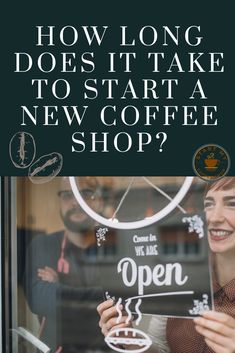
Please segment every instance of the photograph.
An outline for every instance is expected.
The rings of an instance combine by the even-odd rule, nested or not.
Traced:
[[[2,36],[1,66],[2,88],[0,190],[0,261],[0,353],[235,353],[235,144],[232,135],[235,126],[233,117],[234,85],[234,15],[232,3],[213,1],[181,2],[149,0],[142,2],[132,0],[113,2],[106,0],[84,2],[77,0],[40,2],[14,1],[2,4],[1,32]]]

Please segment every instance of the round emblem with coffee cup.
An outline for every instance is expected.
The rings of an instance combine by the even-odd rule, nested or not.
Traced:
[[[209,145],[204,145],[199,148],[195,153],[193,159],[193,168],[196,174],[201,178],[206,181],[210,180],[214,181],[219,179],[226,175],[229,169],[230,165],[230,159],[228,154],[226,150],[220,146],[215,144],[207,144]]]

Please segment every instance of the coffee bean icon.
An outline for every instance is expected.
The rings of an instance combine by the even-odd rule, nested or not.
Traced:
[[[30,133],[22,132],[17,132],[11,139],[9,145],[9,152],[11,160],[15,167],[24,169],[25,168],[29,167],[33,161],[35,157],[36,151],[36,147],[35,142],[33,137]]]
[[[31,182],[37,184],[41,184],[49,181],[59,174],[63,164],[63,158],[61,154],[56,152],[55,152],[42,156],[31,165],[29,169],[28,175]]]

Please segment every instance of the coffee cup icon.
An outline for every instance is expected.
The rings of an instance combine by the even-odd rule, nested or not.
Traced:
[[[211,154],[207,156],[207,157],[204,161],[205,164],[207,169],[217,169],[218,165],[219,167],[220,161],[218,159],[214,158],[214,154],[212,152]]]
[[[217,159],[205,159],[205,162],[206,166],[212,168],[218,166],[220,161]]]

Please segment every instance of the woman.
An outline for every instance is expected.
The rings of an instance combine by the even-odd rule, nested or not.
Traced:
[[[198,317],[193,320],[181,319],[168,319],[166,325],[166,339],[171,353],[235,353],[235,177],[226,177],[209,185],[205,196],[204,207],[207,221],[209,246],[213,254],[214,270],[213,277],[215,311],[209,311]],[[123,316],[122,321],[118,326],[116,323],[116,317],[117,313],[112,301],[111,299],[99,305],[97,309],[100,316],[100,320],[99,324],[104,335],[106,335],[110,329],[126,326],[125,321],[126,317]],[[153,316],[153,320],[151,328],[155,320]]]

